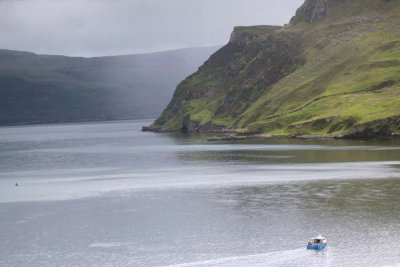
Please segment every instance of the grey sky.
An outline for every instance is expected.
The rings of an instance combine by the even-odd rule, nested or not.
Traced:
[[[258,25],[262,24],[281,25],[288,22],[291,17],[304,0],[0,0],[0,48],[7,49],[29,51],[44,54],[60,54],[78,56],[95,56],[140,53],[187,47],[222,44],[226,43],[234,26],[239,25]]]

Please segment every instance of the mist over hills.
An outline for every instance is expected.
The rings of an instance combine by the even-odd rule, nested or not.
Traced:
[[[127,119],[156,118],[160,114],[170,100],[177,83],[197,69],[219,47],[199,47],[147,54],[86,58],[46,55],[38,55],[33,53],[8,50],[0,50],[0,124],[46,123]]]

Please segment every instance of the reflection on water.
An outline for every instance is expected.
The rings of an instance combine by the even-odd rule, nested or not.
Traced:
[[[209,143],[204,136],[192,136],[144,133],[139,131],[141,125],[150,124],[143,122],[102,123],[0,128],[0,237],[0,266],[269,266],[379,266],[399,263],[400,189],[400,140],[351,141],[341,140],[300,140],[282,139],[259,141]],[[305,243],[308,238],[319,233],[325,235],[330,248],[323,252],[305,251]],[[15,180],[21,185],[15,188]]]

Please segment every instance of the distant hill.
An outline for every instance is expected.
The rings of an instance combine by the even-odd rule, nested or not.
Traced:
[[[178,82],[197,69],[219,47],[199,47],[147,54],[90,58],[42,55],[8,50],[0,50],[0,125],[26,123],[51,123],[56,122],[154,118],[159,115],[168,103]]]
[[[217,131],[292,136],[312,135],[330,137],[375,137],[400,135],[400,0],[306,0],[289,24],[282,27],[265,26],[243,27],[236,27],[229,43],[217,52],[195,73],[179,84],[171,102],[162,115],[148,130],[161,131],[176,131],[180,129],[195,132]]]

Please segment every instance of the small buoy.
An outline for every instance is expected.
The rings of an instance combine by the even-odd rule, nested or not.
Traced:
[[[19,186],[17,182],[15,185],[15,186]]]

